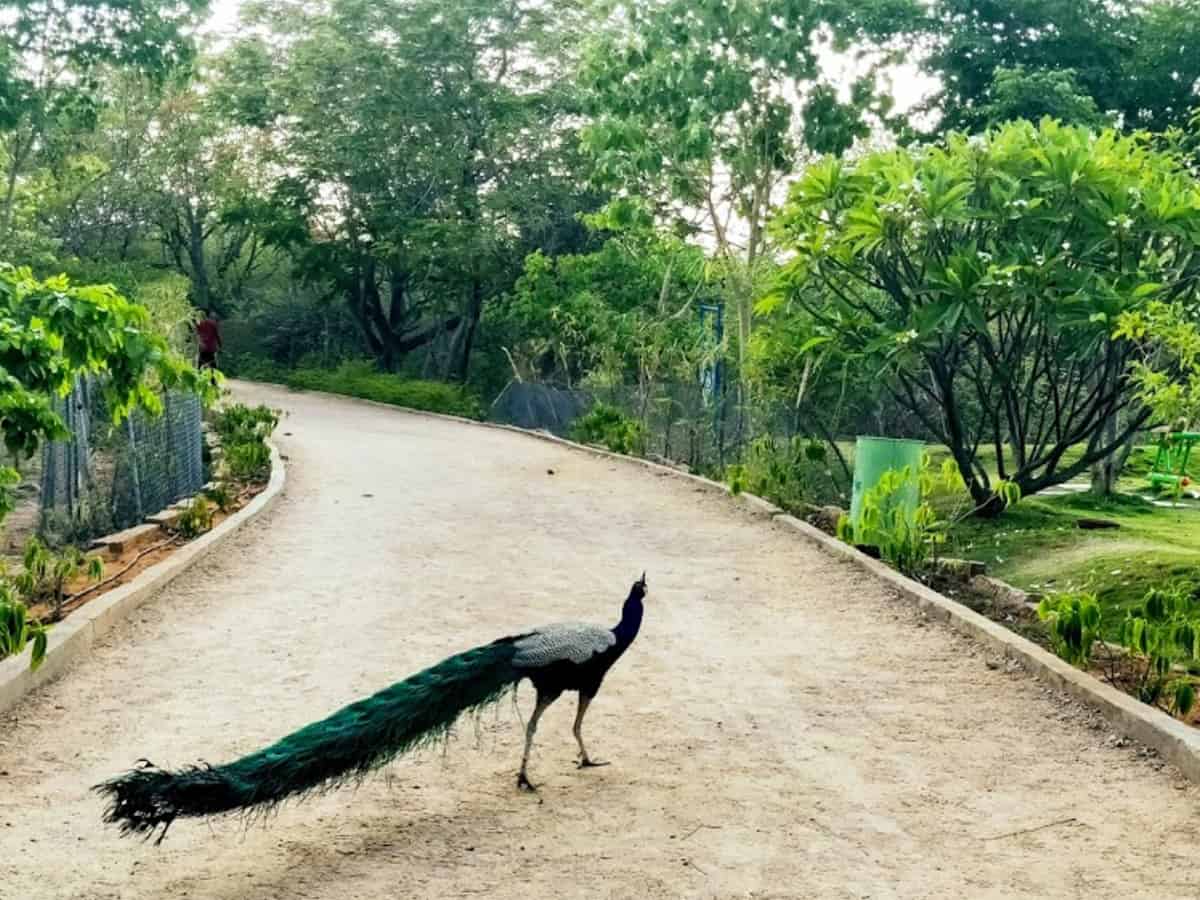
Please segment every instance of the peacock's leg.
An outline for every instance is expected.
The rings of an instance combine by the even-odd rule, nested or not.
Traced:
[[[526,740],[518,780],[518,787],[530,791],[536,791],[536,787],[527,779],[527,766],[538,722],[545,709],[554,702],[558,695],[545,695],[539,692],[534,709],[526,728]]]
[[[580,757],[579,768],[604,766],[610,764],[607,762],[594,762],[589,757],[582,736],[582,725],[584,717],[592,699],[593,698],[580,692],[578,708],[573,731],[580,748]]]

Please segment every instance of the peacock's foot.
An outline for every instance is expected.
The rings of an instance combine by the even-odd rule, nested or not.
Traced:
[[[610,765],[610,762],[606,761],[593,761],[585,756],[579,761],[578,766],[579,769],[594,767],[601,767]]]
[[[530,782],[527,777],[525,772],[521,771],[518,776],[517,783],[519,789],[535,793],[538,791],[537,787]]]

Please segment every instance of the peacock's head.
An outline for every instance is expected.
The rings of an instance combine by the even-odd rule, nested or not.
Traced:
[[[647,585],[645,571],[641,578],[633,584],[629,597],[629,601],[640,601],[647,595]]]

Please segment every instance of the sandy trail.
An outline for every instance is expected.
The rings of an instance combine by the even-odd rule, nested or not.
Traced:
[[[922,621],[880,584],[717,496],[637,467],[603,461],[515,435],[307,395],[241,386],[242,394],[288,409],[278,440],[290,461],[286,495],[234,543],[152,600],[87,662],[0,721],[0,896],[8,900],[143,898],[521,898],[1164,898],[1200,895],[1193,858],[1198,792],[1024,675],[991,670],[968,643]],[[628,584],[645,568],[651,588],[645,625],[588,714],[589,749],[613,766],[580,772],[573,767],[572,700],[558,703],[543,720],[531,773],[544,784],[541,803],[514,790],[523,717],[532,705],[529,687],[439,750],[404,759],[367,784],[284,809],[264,827],[180,822],[160,849],[122,839],[99,824],[100,804],[87,787],[145,757],[161,764],[224,762],[456,651],[532,625],[566,619],[614,622]],[[1014,836],[1006,834],[1071,818],[1073,822]]]

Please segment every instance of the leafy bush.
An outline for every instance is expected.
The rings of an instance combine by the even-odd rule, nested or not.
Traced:
[[[911,513],[902,501],[902,495],[909,490],[913,474],[908,467],[902,470],[888,470],[874,487],[863,496],[858,525],[853,524],[847,515],[838,523],[838,537],[844,541],[877,548],[883,560],[905,574],[914,575],[924,567],[933,554],[935,546],[945,541],[945,523],[928,503],[921,503]]]
[[[1103,648],[1101,665],[1107,681],[1143,702],[1184,717],[1195,705],[1196,693],[1193,680],[1176,669],[1200,660],[1200,602],[1187,591],[1180,588],[1155,588],[1147,592],[1141,604],[1127,614],[1122,627],[1120,651],[1099,643],[1102,623],[1102,611],[1095,595],[1086,593],[1061,595],[1043,599],[1038,609],[1039,618],[1049,626],[1050,638],[1056,653],[1071,664],[1085,668],[1094,662],[1095,647]]]
[[[27,607],[13,596],[13,589],[11,585],[0,582],[0,659],[21,653],[27,645],[32,645],[31,670],[36,670],[43,662],[47,648],[48,632],[45,626],[29,617]]]
[[[271,466],[271,453],[266,441],[279,422],[279,412],[265,406],[249,407],[243,404],[233,404],[213,414],[210,422],[220,438],[226,467],[229,477],[238,482],[260,482],[269,478]]]
[[[826,446],[820,442],[797,437],[789,441],[777,441],[769,436],[751,442],[741,463],[727,468],[725,479],[734,494],[746,491],[768,499],[793,512],[806,504],[821,505],[845,500],[845,485],[840,483],[830,465]]]
[[[258,382],[285,384],[288,378],[288,368],[273,360],[247,352],[222,354],[219,363],[221,371],[228,376]]]
[[[645,434],[641,424],[625,415],[614,407],[604,404],[597,404],[585,415],[576,420],[572,427],[570,434],[573,440],[583,443],[603,445],[613,452],[630,455],[640,454],[644,448]]]
[[[0,436],[11,458],[31,456],[45,440],[64,440],[67,426],[53,406],[53,396],[65,396],[78,373],[103,375],[103,395],[114,425],[139,406],[155,414],[162,411],[161,387],[191,390],[208,399],[216,393],[211,379],[188,366],[154,330],[147,311],[106,286],[73,286],[64,275],[40,281],[27,269],[17,269],[0,262],[0,317],[4,322],[4,358],[0,379],[3,413],[0,417]],[[0,466],[0,517],[12,507],[11,491],[18,479],[15,467]]]
[[[1039,619],[1047,624],[1052,645],[1055,651],[1061,658],[1075,666],[1086,667],[1091,659],[1094,645],[1100,634],[1101,620],[1101,609],[1094,594],[1083,593],[1048,596],[1042,599],[1037,612]]]
[[[189,539],[197,537],[211,529],[213,520],[213,513],[206,500],[201,497],[195,497],[175,522],[175,530],[183,537]]]
[[[63,270],[74,284],[108,284],[121,294],[146,309],[152,329],[167,340],[173,350],[186,357],[192,356],[195,342],[194,325],[200,313],[189,299],[191,283],[187,277],[150,266],[122,261],[76,260],[65,260]]]
[[[1200,607],[1195,598],[1181,589],[1150,589],[1140,607],[1128,613],[1122,628],[1121,643],[1135,664],[1118,670],[1126,682],[1123,686],[1144,702],[1184,716],[1190,711],[1195,701],[1195,690],[1191,680],[1173,673],[1175,666],[1200,660]]]
[[[953,461],[947,461],[935,471],[926,454],[920,472],[914,473],[907,467],[901,470],[889,470],[882,475],[878,483],[863,496],[857,526],[845,515],[838,525],[838,537],[844,541],[877,548],[883,560],[905,574],[913,575],[923,569],[938,548],[946,542],[946,533],[950,523],[939,515],[929,500],[941,493],[963,494],[965,486]],[[903,499],[912,489],[915,479],[920,500],[914,512],[907,510]]]
[[[301,369],[288,373],[285,384],[295,389],[312,390],[346,395],[422,411],[432,412],[480,420],[483,415],[482,405],[476,396],[461,386],[440,382],[405,379],[399,376],[378,371],[371,362],[348,362],[333,370]]]
[[[279,413],[263,405],[254,408],[239,404],[234,404],[215,413],[211,420],[214,428],[224,444],[251,443],[262,442],[273,432],[279,421]]]
[[[23,601],[31,606],[40,603],[49,604],[56,618],[61,615],[61,609],[66,600],[66,584],[85,572],[95,582],[103,575],[103,564],[99,557],[85,555],[75,547],[67,547],[57,552],[48,548],[36,536],[27,541],[22,560],[23,569],[13,580],[13,585]]]
[[[243,482],[258,482],[266,480],[270,476],[271,464],[270,450],[263,441],[238,443],[224,446],[225,460],[230,476],[235,480]]]
[[[226,484],[216,484],[211,487],[205,489],[204,496],[215,505],[217,509],[223,513],[227,512],[232,508],[234,501],[234,497]]]

